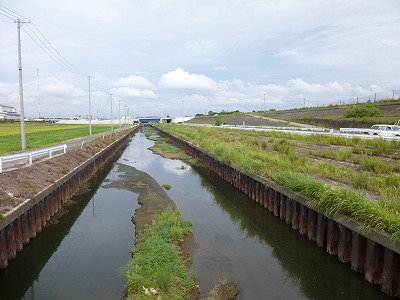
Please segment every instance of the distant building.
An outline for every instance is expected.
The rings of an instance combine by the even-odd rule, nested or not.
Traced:
[[[19,115],[14,107],[2,105],[0,103],[0,121],[13,120],[19,120],[20,118],[20,113]]]

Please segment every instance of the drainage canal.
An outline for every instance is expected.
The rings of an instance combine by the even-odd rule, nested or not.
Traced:
[[[163,158],[146,149],[153,144],[141,131],[136,134],[116,164],[112,165],[98,173],[70,202],[57,216],[9,265],[7,269],[0,271],[0,299],[123,299],[125,279],[118,275],[118,270],[129,260],[131,247],[134,242],[134,226],[129,219],[138,206],[136,193],[114,184],[123,177],[120,166],[127,165],[150,175],[161,185],[168,184],[173,187],[166,192],[180,210],[183,216],[191,219],[196,240],[196,249],[193,259],[193,266],[202,294],[206,293],[218,280],[226,278],[238,283],[240,290],[239,299],[390,299],[379,288],[366,282],[362,274],[357,274],[313,244],[245,195],[202,167],[192,167],[181,161]]]

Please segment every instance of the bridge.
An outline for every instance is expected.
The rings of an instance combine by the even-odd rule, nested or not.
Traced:
[[[138,118],[138,122],[141,123],[170,123],[172,122],[172,118],[170,117],[140,117],[142,118]]]

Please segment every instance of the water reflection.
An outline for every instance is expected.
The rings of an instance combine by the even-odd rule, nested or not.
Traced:
[[[111,164],[100,172],[68,202],[61,212],[54,217],[51,221],[10,264],[8,268],[0,272],[0,299],[123,299],[125,279],[118,274],[118,268],[122,267],[130,258],[130,250],[134,241],[134,226],[130,219],[138,205],[136,193],[114,189],[101,189],[102,182],[109,182],[118,179],[118,173]]]
[[[216,203],[230,216],[231,220],[239,226],[241,232],[245,233],[246,238],[252,238],[258,242],[269,246],[272,250],[271,255],[276,258],[285,274],[285,280],[299,286],[303,296],[309,299],[391,299],[387,296],[381,292],[379,287],[366,282],[362,274],[358,274],[350,270],[350,266],[337,261],[337,257],[328,255],[323,249],[318,248],[305,237],[301,236],[283,221],[269,213],[263,208],[238,190],[233,190],[231,186],[214,174],[202,168],[195,168],[202,176],[202,185],[211,191],[215,196]],[[260,276],[267,280],[271,280],[270,274],[261,273],[256,276]],[[273,292],[266,292],[272,300]],[[248,260],[254,260],[250,256]],[[266,251],[265,255],[270,254]]]
[[[26,291],[37,279],[40,272],[50,258],[57,249],[64,238],[69,232],[72,226],[92,197],[111,168],[111,164],[101,171],[88,182],[49,223],[36,238],[30,240],[30,243],[18,254],[16,259],[9,262],[7,269],[0,271],[0,299],[18,299],[22,298]],[[30,294],[34,294],[33,286]]]

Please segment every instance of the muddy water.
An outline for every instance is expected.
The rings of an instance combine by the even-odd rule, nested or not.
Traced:
[[[148,182],[153,182],[154,190],[163,197],[169,196],[184,215],[192,221],[197,248],[193,258],[193,268],[197,275],[197,281],[203,294],[209,290],[218,280],[226,278],[236,282],[240,289],[239,299],[389,299],[376,287],[365,282],[362,275],[352,272],[348,266],[338,262],[336,258],[328,255],[277,218],[268,213],[243,194],[202,168],[194,168],[181,161],[162,158],[146,149],[154,143],[147,139],[142,131],[135,136],[116,164],[103,171],[76,195],[62,213],[31,242],[4,271],[0,271],[0,299],[119,299],[123,298],[125,279],[118,275],[118,269],[129,260],[131,248],[134,242],[134,226],[131,222],[131,217],[138,205],[138,194],[123,186],[129,172]],[[173,188],[161,194],[159,185],[170,184]]]

